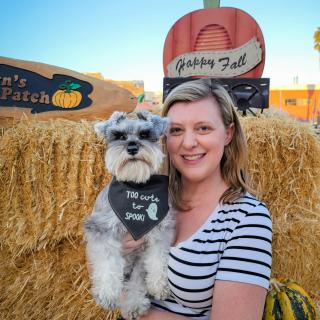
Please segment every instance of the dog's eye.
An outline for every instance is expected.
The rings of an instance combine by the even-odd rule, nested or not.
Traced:
[[[113,132],[114,138],[116,140],[126,140],[127,138],[126,134],[122,132],[118,131],[114,131],[116,132]]]
[[[140,131],[139,136],[140,139],[148,139],[150,136],[150,131],[148,130],[143,130],[145,131]]]

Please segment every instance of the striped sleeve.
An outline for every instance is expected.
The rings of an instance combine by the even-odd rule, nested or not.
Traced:
[[[220,261],[216,276],[216,280],[226,280],[258,285],[268,289],[271,271],[272,255],[272,224],[270,215],[268,210],[264,204],[260,203],[245,214],[230,236]]]

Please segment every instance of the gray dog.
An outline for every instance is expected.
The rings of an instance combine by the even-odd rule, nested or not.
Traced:
[[[167,278],[167,265],[170,247],[174,234],[174,220],[168,208],[167,187],[167,177],[158,175],[162,163],[163,157],[159,141],[161,136],[165,133],[169,121],[146,111],[140,111],[135,113],[114,112],[108,121],[96,123],[95,128],[96,132],[104,136],[108,143],[105,159],[107,170],[114,175],[112,182],[103,189],[98,196],[91,216],[85,222],[85,236],[87,244],[87,255],[92,268],[91,276],[93,297],[97,303],[106,309],[120,308],[122,314],[125,318],[132,319],[146,313],[150,306],[150,296],[160,299],[166,298],[169,293]],[[121,242],[128,229],[135,239],[145,236],[145,246],[123,257]],[[125,299],[119,299],[123,292]]]

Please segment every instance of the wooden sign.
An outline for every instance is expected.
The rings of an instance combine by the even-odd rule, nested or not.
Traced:
[[[250,15],[243,11],[235,8],[222,7],[220,8],[209,8],[197,10],[190,13],[179,19],[172,27],[167,35],[164,47],[163,64],[165,76],[171,77],[207,76],[210,77],[261,77],[264,68],[265,52],[265,47],[262,33],[257,23]]]
[[[226,77],[232,77],[239,76],[254,68],[257,64],[261,62],[261,58],[262,54],[260,45],[255,37],[242,46],[233,50],[221,51],[202,51],[187,53],[179,56],[169,63],[167,67],[169,77],[207,76]]]
[[[115,111],[120,111],[129,112],[133,110],[137,102],[136,97],[129,91],[114,84],[98,79],[70,70],[58,67],[40,63],[0,57],[0,126],[7,127],[15,124],[23,118],[35,118],[39,120],[44,120],[57,118],[61,118],[73,120],[79,120],[84,119],[88,120],[101,119],[106,119]]]
[[[38,113],[52,111],[64,111],[72,109],[78,110],[89,107],[92,103],[89,94],[93,91],[93,87],[90,83],[70,76],[54,74],[51,79],[44,77],[39,74],[32,71],[5,64],[0,64],[0,105],[21,108],[30,108],[32,113]]]

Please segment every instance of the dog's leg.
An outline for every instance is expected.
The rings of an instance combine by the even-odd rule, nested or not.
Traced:
[[[147,295],[147,291],[145,281],[145,271],[141,257],[142,256],[138,256],[129,279],[125,283],[125,287],[124,291],[125,293],[125,297],[121,303],[120,306],[122,316],[127,319],[132,320],[146,313],[150,307],[150,301]]]
[[[121,243],[113,239],[106,237],[93,235],[89,232],[87,235],[87,252],[88,260],[92,270],[91,276],[92,288],[92,293],[95,301],[105,309],[112,309],[117,307],[120,295],[123,288],[123,273],[125,261],[121,254]]]
[[[91,277],[92,283],[92,291],[95,301],[105,309],[112,309],[116,307],[123,287],[123,278],[124,260],[121,254],[121,249],[107,242],[103,243],[100,242],[88,243],[88,256],[89,260],[92,265],[92,273]]]
[[[169,252],[172,239],[172,235],[168,233],[164,237],[164,231],[159,228],[154,228],[148,235],[147,240],[147,244],[146,249],[143,254],[144,254],[144,258],[145,268],[147,272],[146,279],[146,284],[148,292],[157,299],[164,299],[169,296],[170,292],[168,281],[168,264]]]

